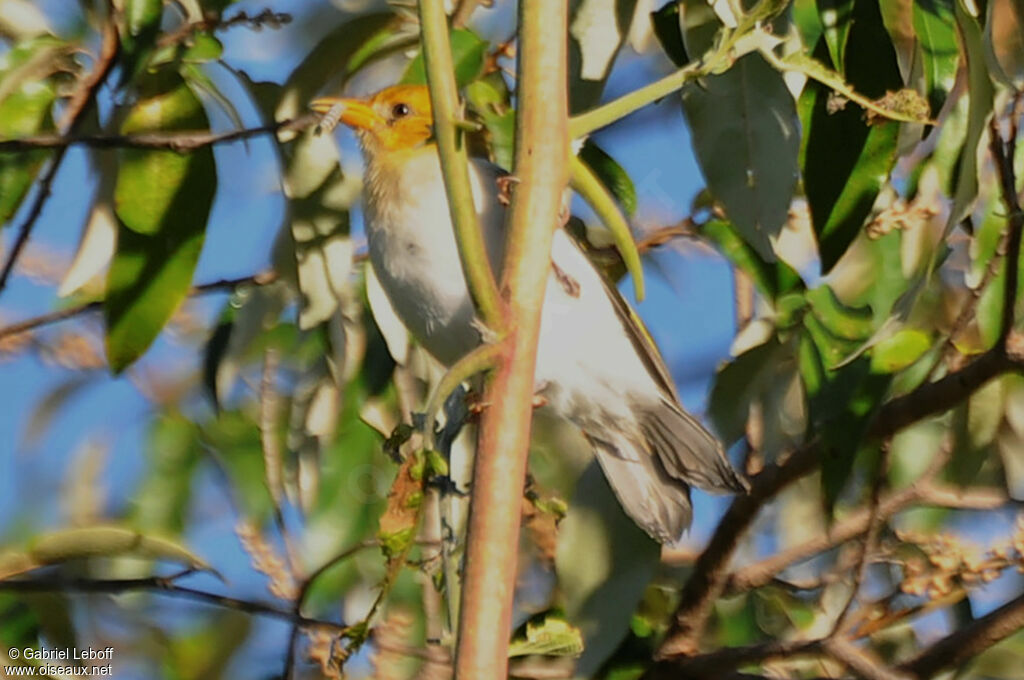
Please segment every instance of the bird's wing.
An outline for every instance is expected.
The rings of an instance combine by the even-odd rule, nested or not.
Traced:
[[[623,328],[648,372],[658,385],[672,401],[678,404],[680,400],[674,382],[652,337],[643,322],[615,286],[610,283],[597,266],[598,276]],[[584,257],[588,257],[574,238],[570,238],[576,247],[583,251]]]
[[[585,250],[570,231],[564,230],[574,247],[578,249],[595,270],[623,328],[649,373],[656,383],[672,401],[678,404],[680,400],[673,380],[650,334],[639,317],[615,287],[609,282],[601,271],[588,257]],[[485,177],[489,175],[495,181],[508,176],[507,172],[490,162],[482,159],[473,159],[473,164],[482,171]]]

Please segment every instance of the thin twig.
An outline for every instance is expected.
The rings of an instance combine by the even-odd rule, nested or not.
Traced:
[[[117,29],[111,17],[104,24],[102,41],[99,56],[90,75],[82,81],[71,98],[64,114],[61,127],[64,131],[64,136],[69,136],[75,133],[95,99],[98,92],[114,67],[119,49],[119,41]],[[4,289],[21,253],[28,242],[35,225],[51,192],[51,188],[66,152],[66,146],[56,150],[38,183],[34,200],[20,228],[7,260],[0,271],[0,292]]]
[[[891,439],[887,439],[881,445],[877,469],[871,486],[868,519],[865,535],[861,542],[857,560],[853,573],[854,577],[849,596],[835,621],[830,638],[835,638],[843,629],[853,608],[865,579],[871,556],[876,547],[881,528],[887,517],[881,514],[881,496],[888,474],[891,445]]]
[[[1017,194],[1014,161],[1018,130],[1013,114],[1011,116],[1010,138],[1004,143],[1000,133],[997,119],[994,115],[990,121],[990,147],[1000,182],[1001,194],[1008,213],[1007,221],[1006,276],[1004,287],[1000,336],[997,345],[1004,349],[1013,327],[1015,313],[1022,234],[1024,230],[1024,217]],[[1015,112],[1023,95],[1018,93],[1010,111]]]
[[[40,315],[0,328],[0,339],[16,335],[58,322],[66,320],[88,313],[102,310],[104,302],[102,300],[89,302]],[[275,271],[269,270],[252,275],[230,279],[223,279],[194,286],[189,293],[189,297],[193,297],[232,289],[245,284],[260,286],[267,285],[278,280],[279,276]]]
[[[298,117],[261,126],[217,133],[202,130],[179,132],[157,132],[126,135],[90,135],[86,136],[58,135],[40,135],[16,139],[0,140],[0,152],[22,152],[43,149],[56,149],[61,150],[77,145],[95,148],[128,148],[166,150],[187,152],[206,147],[246,140],[251,138],[308,128],[318,120],[316,114],[310,113]]]
[[[247,25],[253,30],[260,30],[265,27],[275,29],[292,22],[292,17],[289,13],[275,12],[267,8],[259,13],[251,16],[244,10],[226,19],[222,19],[215,15],[199,21],[183,24],[173,31],[161,37],[157,42],[158,47],[164,47],[181,43],[194,34],[199,32],[222,31],[241,25]]]
[[[922,651],[914,658],[900,665],[899,669],[916,678],[930,678],[943,670],[957,666],[1018,631],[1024,626],[1024,594],[934,643]]]
[[[292,622],[303,627],[323,627],[341,634],[347,630],[346,626],[335,622],[301,616],[290,610],[269,603],[232,597],[179,585],[173,582],[175,577],[154,577],[129,579],[52,579],[0,580],[0,592],[21,592],[104,593],[116,594],[133,591],[146,591],[168,596],[191,600],[248,613]]]

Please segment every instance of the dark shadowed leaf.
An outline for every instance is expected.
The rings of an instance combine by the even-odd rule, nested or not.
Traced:
[[[692,83],[682,91],[683,108],[691,129],[697,157],[711,193],[724,207],[727,215],[747,242],[766,260],[775,261],[769,238],[778,235],[787,219],[789,205],[796,182],[799,139],[794,102],[780,74],[766,63],[760,55],[750,54],[740,59],[725,73],[707,78],[703,87]]]
[[[123,8],[123,21],[120,25],[122,60],[121,83],[126,84],[139,75],[148,62],[153,50],[156,38],[159,32],[163,9],[163,0],[125,0]]]
[[[120,372],[145,352],[186,296],[202,246],[208,217],[218,183],[212,149],[206,148],[185,155],[174,152],[133,149],[123,149],[115,195],[119,224],[117,249],[108,274],[104,309],[107,325],[106,349],[111,371]],[[208,122],[200,101],[178,75],[165,75],[152,80],[152,87],[130,112],[122,128],[123,133],[156,131],[207,129]]]
[[[855,0],[817,0],[817,4],[820,21],[823,27],[823,34],[832,62],[839,73],[846,75],[845,59],[852,21],[852,17]]]
[[[750,405],[763,386],[765,381],[771,378],[776,364],[783,356],[786,347],[773,337],[767,342],[749,350],[725,365],[717,374],[709,401],[708,413],[717,434],[727,446],[741,438],[745,432]]]
[[[602,149],[588,139],[579,153],[581,160],[591,168],[597,177],[607,188],[615,198],[627,216],[634,216],[637,206],[636,190],[631,178],[622,166]]]
[[[869,126],[860,107],[850,104],[837,111],[829,89],[816,83],[808,83],[800,102],[804,135],[802,153],[803,177],[824,272],[834,266],[858,233],[894,163],[899,127],[895,122],[882,122]],[[891,41],[882,24],[876,0],[856,0],[846,55],[846,78],[858,93],[874,99],[903,87]],[[827,50],[820,43],[813,56],[820,60],[827,59]]]
[[[701,233],[711,239],[722,254],[736,267],[749,276],[760,293],[772,299],[803,284],[798,273],[782,260],[778,260],[774,263],[767,262],[745,241],[731,223],[721,220],[710,220],[701,227]]]
[[[678,66],[682,66],[690,61],[683,39],[681,21],[680,2],[670,2],[659,10],[651,14],[651,19],[654,33],[666,54],[672,62]]]

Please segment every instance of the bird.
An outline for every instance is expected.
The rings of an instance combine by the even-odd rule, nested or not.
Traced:
[[[747,491],[749,484],[731,465],[720,442],[681,406],[678,393],[659,352],[636,313],[591,262],[565,228],[554,230],[550,276],[543,305],[534,387],[549,409],[582,430],[622,508],[650,537],[663,544],[679,542],[692,520],[691,485],[723,494]],[[381,286],[399,317],[415,339],[442,364],[450,366],[487,339],[477,318],[457,250],[433,127],[430,93],[426,85],[395,85],[364,98],[319,97],[309,104],[329,127],[340,121],[355,131],[366,162],[363,201],[369,260]],[[498,276],[503,262],[505,203],[500,186],[509,175],[485,159],[469,158],[470,185],[489,260]]]

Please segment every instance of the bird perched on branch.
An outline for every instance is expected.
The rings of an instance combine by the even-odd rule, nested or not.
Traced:
[[[658,352],[639,320],[615,289],[607,283],[567,233],[558,228],[551,251],[552,267],[543,309],[535,377],[536,390],[557,413],[579,427],[592,444],[606,476],[625,510],[650,536],[663,543],[677,541],[692,519],[689,484],[713,491],[739,492],[747,485],[729,463],[719,442],[681,407],[675,387]],[[342,122],[355,130],[366,159],[365,212],[370,261],[398,316],[429,353],[448,366],[483,342],[459,258],[436,145],[432,139],[432,115],[428,89],[424,86],[394,86],[363,99],[320,98],[311,107],[325,116],[325,124]],[[499,187],[502,171],[485,160],[472,159],[469,170],[474,199],[492,266],[499,274],[503,258],[505,209]]]

